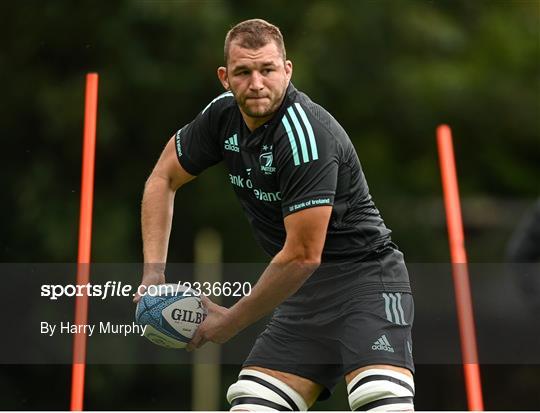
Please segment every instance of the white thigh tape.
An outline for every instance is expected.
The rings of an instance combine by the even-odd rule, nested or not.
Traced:
[[[347,389],[349,396],[349,403],[352,410],[375,411],[401,411],[405,410],[410,411],[414,410],[413,400],[414,394],[414,382],[411,377],[402,373],[396,371],[385,369],[369,369],[359,374],[348,384]]]
[[[301,395],[289,386],[278,379],[262,372],[255,370],[247,369],[243,369],[240,373],[238,381],[229,387],[227,395],[227,399],[231,405],[231,411],[239,410],[258,411],[307,411],[307,406]]]

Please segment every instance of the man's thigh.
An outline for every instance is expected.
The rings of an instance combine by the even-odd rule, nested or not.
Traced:
[[[413,375],[410,370],[406,368],[389,365],[368,365],[370,366],[365,366],[357,369],[345,375],[346,384],[349,385],[352,380],[360,374],[369,370],[374,369],[380,369],[394,371],[399,372],[413,379]]]
[[[322,385],[304,377],[299,376],[295,374],[285,372],[266,368],[257,366],[248,366],[244,369],[259,371],[269,375],[279,380],[289,386],[301,395],[308,407],[308,408],[312,406],[318,398],[324,388]]]
[[[410,293],[382,292],[365,296],[349,302],[341,329],[342,353],[349,403],[352,410],[373,410],[414,411],[414,390],[411,328],[414,316],[414,304]]]
[[[259,335],[249,355],[244,363],[243,368],[254,366],[259,369],[264,370],[271,375],[281,379],[304,396],[310,406],[317,398],[323,400],[329,397],[334,387],[342,380],[343,370],[339,349],[326,342],[306,333],[301,324],[291,328],[276,320],[272,320],[265,331]]]
[[[339,344],[341,357],[343,362],[343,370],[346,376],[358,369],[373,365],[385,365],[398,367],[414,372],[414,367],[412,351],[412,338],[411,333],[414,314],[414,305],[411,293],[389,292],[380,292],[354,298],[343,307],[343,315],[340,321],[334,325],[336,330],[332,332]]]

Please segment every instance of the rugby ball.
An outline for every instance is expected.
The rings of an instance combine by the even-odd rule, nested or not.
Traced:
[[[155,344],[169,348],[184,348],[190,341],[198,327],[206,317],[207,313],[200,297],[196,295],[194,290],[179,284],[162,284],[148,287],[145,295],[141,297],[136,308],[135,319],[138,324],[146,327],[144,336]]]

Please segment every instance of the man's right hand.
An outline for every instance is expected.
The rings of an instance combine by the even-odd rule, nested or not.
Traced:
[[[159,274],[155,273],[152,274],[147,274],[143,276],[141,283],[139,287],[133,300],[134,303],[138,303],[142,296],[138,293],[145,291],[147,286],[154,285],[165,284],[165,275],[162,273]],[[141,288],[142,285],[146,288]]]

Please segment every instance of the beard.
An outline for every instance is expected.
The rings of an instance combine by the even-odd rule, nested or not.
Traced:
[[[255,118],[262,118],[267,117],[273,114],[276,110],[276,106],[272,101],[267,104],[261,105],[262,104],[254,105],[250,105],[244,102],[240,106],[243,112],[248,116]]]
[[[259,97],[265,99],[258,100],[250,99],[250,97],[238,97],[235,92],[231,90],[242,112],[248,116],[254,118],[265,118],[274,114],[278,109],[283,99],[285,93],[285,89],[279,96],[264,95]]]

